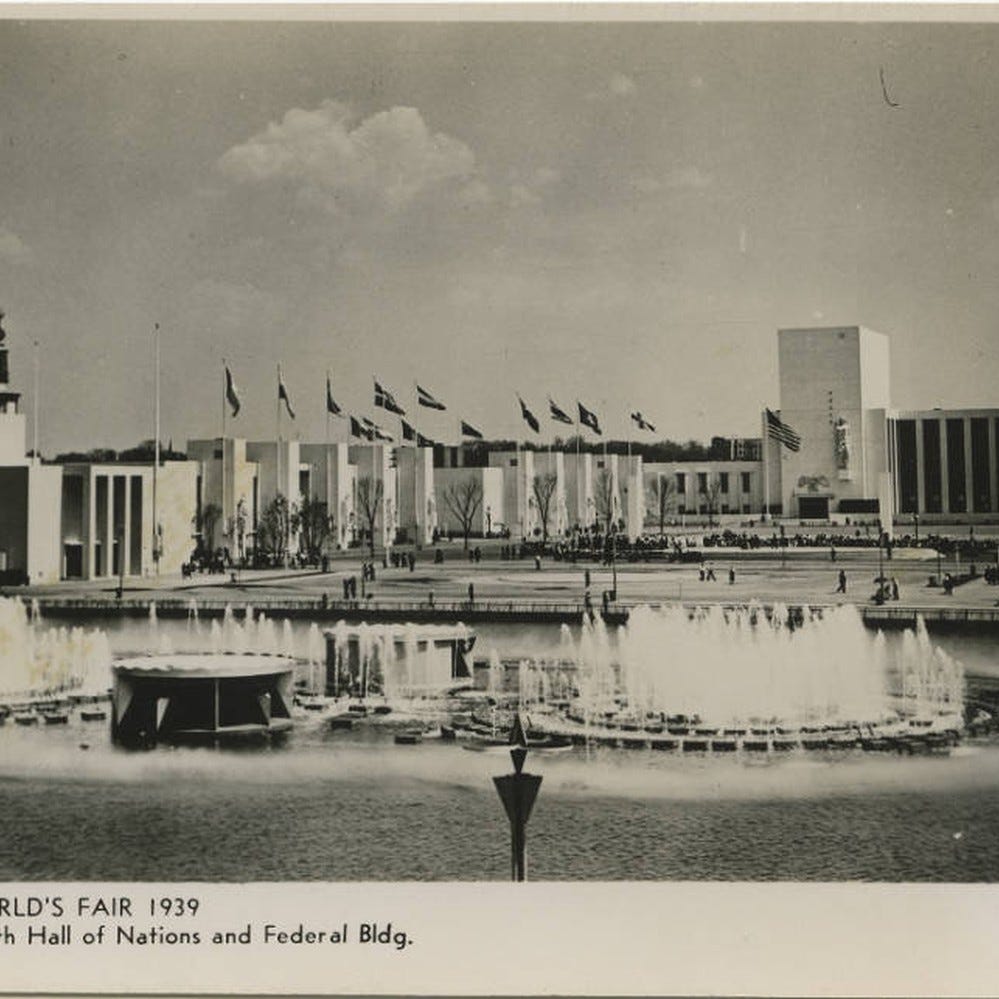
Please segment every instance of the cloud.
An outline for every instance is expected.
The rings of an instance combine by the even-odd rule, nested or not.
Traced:
[[[608,87],[611,93],[617,96],[628,96],[633,94],[637,91],[637,87],[634,81],[626,75],[621,73],[616,73],[611,78],[609,82]]]
[[[327,99],[316,110],[291,109],[277,122],[226,152],[220,159],[217,167],[227,179],[243,185],[297,182],[300,189],[324,196],[329,208],[336,211],[353,204],[378,204],[388,208],[402,207],[424,192],[448,185],[458,186],[474,177],[476,159],[470,148],[458,139],[429,129],[417,108],[395,107],[360,120],[346,105]]]
[[[32,251],[17,234],[5,227],[0,226],[0,260],[16,265],[29,264],[33,258]]]

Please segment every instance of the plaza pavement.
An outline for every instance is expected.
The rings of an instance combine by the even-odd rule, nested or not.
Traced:
[[[705,549],[706,563],[714,569],[716,581],[701,580],[698,564],[617,563],[617,599],[624,604],[679,601],[699,603],[760,601],[818,605],[847,602],[866,604],[872,601],[878,569],[877,551],[870,549],[838,549],[833,563],[828,549],[790,548],[783,558],[774,550]],[[592,601],[599,606],[602,592],[613,588],[613,568],[592,561],[573,564],[544,558],[539,571],[533,558],[502,560],[498,542],[482,543],[482,562],[471,563],[459,542],[441,544],[445,562],[435,565],[433,546],[418,552],[416,568],[383,568],[380,557],[375,560],[376,580],[365,587],[375,602],[426,602],[432,592],[436,602],[467,600],[470,583],[477,601],[576,603],[583,600],[585,570],[590,569]],[[237,603],[284,596],[341,598],[344,576],[358,576],[367,552],[358,550],[336,555],[327,574],[313,570],[248,570],[240,572],[234,584],[229,574],[125,578],[125,598],[171,597],[229,599]],[[898,579],[901,607],[992,608],[999,606],[999,587],[987,585],[981,577],[959,587],[948,597],[940,587],[927,586],[928,577],[937,573],[938,556],[928,549],[895,549],[893,559],[883,561],[884,575]],[[75,581],[8,591],[26,596],[107,597],[114,593],[117,580]],[[968,568],[952,559],[940,561],[940,569],[956,575]],[[847,574],[847,594],[835,592],[840,568]],[[735,571],[734,582],[729,583],[729,568]]]

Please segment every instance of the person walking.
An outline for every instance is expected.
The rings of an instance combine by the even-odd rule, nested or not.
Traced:
[[[838,593],[846,593],[847,579],[845,570],[841,569],[838,575],[838,585],[836,591]]]
[[[474,606],[475,597],[474,596],[474,584],[471,582],[469,582],[468,587],[468,601],[470,606]]]

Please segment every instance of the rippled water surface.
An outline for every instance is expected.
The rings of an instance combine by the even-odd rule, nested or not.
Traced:
[[[239,751],[159,748],[147,753],[129,753],[110,746],[107,725],[74,720],[66,727],[0,727],[0,880],[483,880],[509,877],[509,832],[491,777],[510,770],[507,754],[484,755],[439,742],[395,747],[390,727],[331,733],[314,715],[300,723],[282,747]],[[545,778],[527,833],[531,879],[837,880],[991,882],[999,879],[999,740],[965,744],[948,757],[906,757],[855,752],[783,755],[770,759],[608,750],[547,756],[532,752],[527,767]],[[993,640],[944,639],[939,643],[963,660],[979,692],[984,684],[995,701],[998,671]],[[495,629],[480,631],[476,654],[513,652],[518,645],[555,652],[559,629]],[[108,626],[112,649],[120,654],[151,647],[148,623],[127,622]],[[205,643],[195,627],[176,621],[164,629],[172,647],[182,649]]]
[[[397,748],[388,733],[327,733],[313,721],[283,748],[252,752],[162,748],[146,754],[130,754],[107,747],[105,729],[76,723],[63,730],[3,728],[0,739],[0,879],[115,880],[482,880],[508,877],[508,829],[490,777],[509,770],[509,759],[436,743]],[[528,767],[546,778],[528,830],[531,879],[621,879],[995,881],[999,869],[999,746],[962,746],[951,758],[799,754],[770,763],[607,750],[586,760],[583,750],[559,756],[532,754]]]

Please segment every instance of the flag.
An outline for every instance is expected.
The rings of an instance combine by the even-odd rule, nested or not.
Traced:
[[[585,426],[589,427],[598,435],[602,434],[596,414],[589,410],[580,403],[577,402],[579,414],[579,421]]]
[[[361,420],[368,431],[369,435],[369,439],[373,439],[391,442],[394,438],[377,424],[366,417],[361,416]]]
[[[631,414],[631,418],[637,425],[639,429],[655,432],[655,427],[645,419],[640,412],[635,412]]]
[[[770,438],[778,441],[792,451],[797,453],[800,449],[801,441],[800,435],[787,424],[783,423],[777,415],[767,408],[766,415],[767,431]]]
[[[405,411],[399,406],[392,394],[385,389],[375,379],[374,386],[374,405],[383,408],[392,413],[399,415],[405,415]]]
[[[231,409],[231,414],[233,417],[237,416],[240,409],[240,401],[230,368],[226,364],[225,369],[225,397]]]
[[[569,415],[558,406],[549,395],[549,400],[550,414],[552,419],[558,422],[571,425],[573,421]]]
[[[482,440],[483,436],[482,433],[464,420],[461,420],[461,436],[473,438]]]
[[[435,446],[435,442],[421,434],[412,426],[406,420],[402,419],[401,421],[403,441],[415,441],[419,447],[431,447]]]
[[[279,400],[284,402],[289,416],[295,420],[295,414],[290,401],[289,395],[283,381],[279,367],[278,374],[279,383],[278,390],[278,396]]]
[[[331,380],[329,374],[327,374],[326,385],[326,409],[329,414],[335,416],[343,416],[343,412],[340,406],[337,404],[332,395]]]
[[[530,411],[522,399],[518,395],[518,400],[520,404],[522,416],[532,430],[536,433],[540,431],[540,426],[538,421],[534,414]]]
[[[419,385],[417,383],[418,400],[418,404],[428,408],[442,411],[446,410],[446,406]]]
[[[350,432],[351,436],[369,440],[373,438],[372,432],[361,424],[355,417],[350,416]]]

